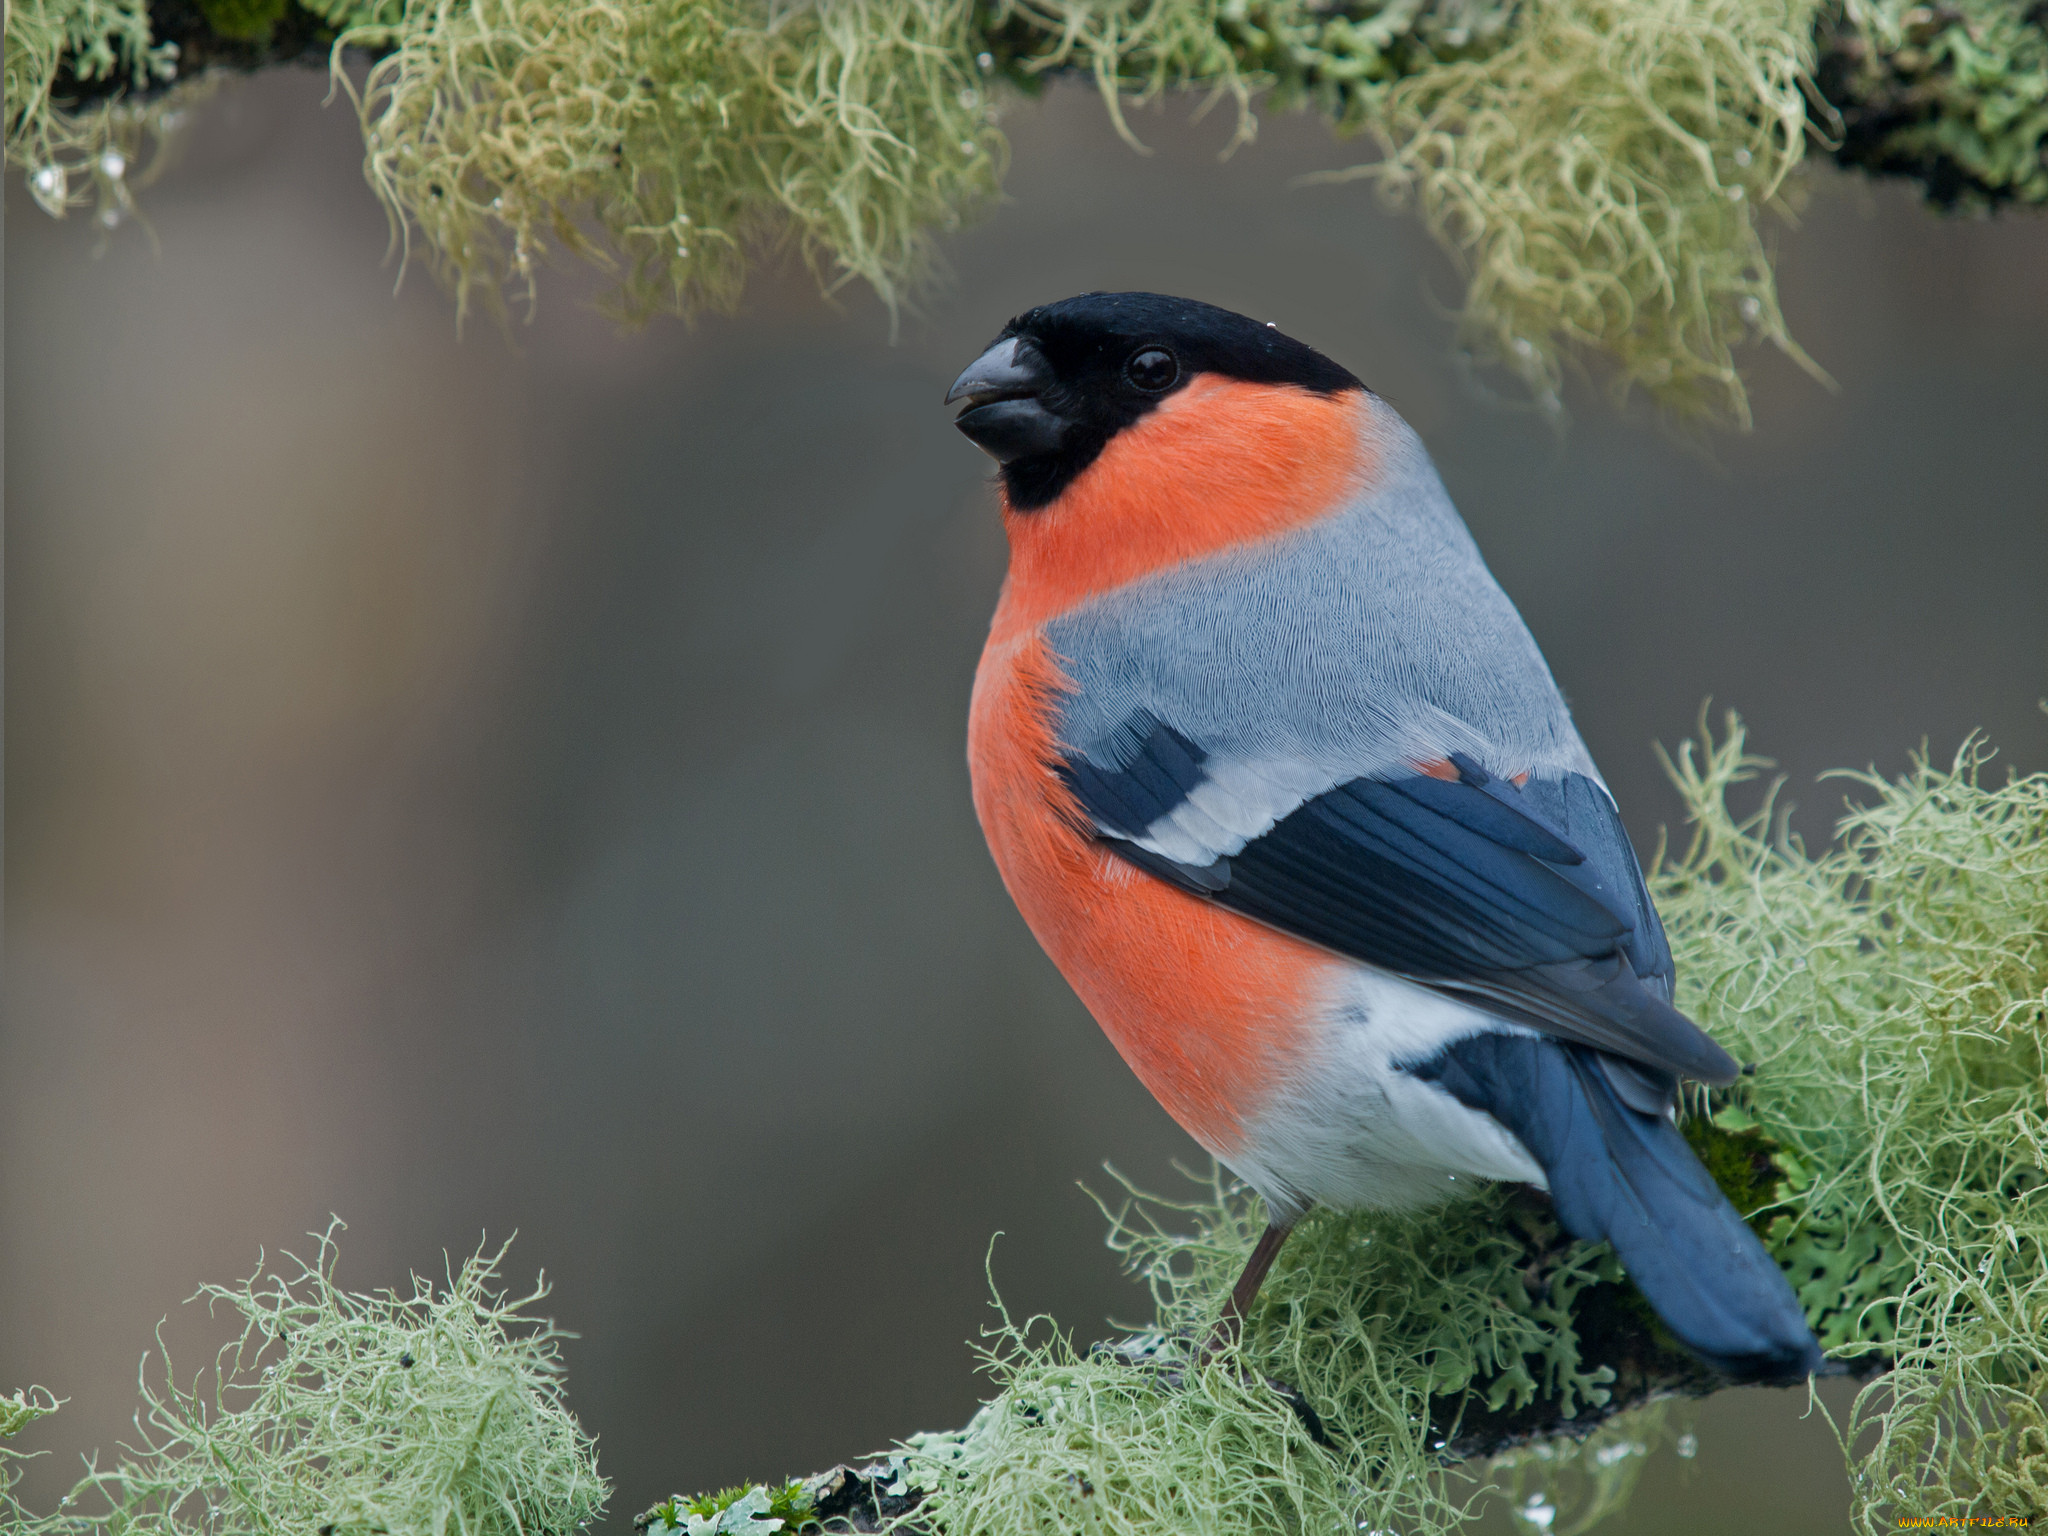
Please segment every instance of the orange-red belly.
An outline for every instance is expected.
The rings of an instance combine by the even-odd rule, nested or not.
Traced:
[[[1332,961],[1323,952],[1203,901],[1130,866],[1092,841],[1071,795],[1050,768],[1057,755],[1050,720],[1062,680],[1041,636],[1032,633],[991,641],[978,671],[968,735],[977,813],[1006,885],[1035,935],[1138,1076],[1180,1124],[1210,1151],[1226,1156],[1240,1144],[1240,1135],[1300,1055]]]

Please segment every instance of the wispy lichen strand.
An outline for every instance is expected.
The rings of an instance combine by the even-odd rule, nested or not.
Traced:
[[[8,165],[22,169],[31,195],[45,211],[59,218],[74,207],[96,206],[102,223],[111,227],[133,210],[133,189],[146,183],[159,161],[163,141],[204,87],[189,88],[144,104],[127,99],[177,77],[177,48],[154,40],[146,0],[13,0],[6,9],[5,48],[6,157]],[[74,113],[55,95],[61,77],[116,86],[120,94],[92,109]]]
[[[1550,0],[1526,9],[1509,45],[1488,58],[1420,71],[1394,86],[1368,124],[1387,152],[1370,173],[1389,194],[1414,197],[1427,223],[1470,273],[1462,330],[1470,346],[1515,371],[1539,403],[1555,410],[1563,366],[1574,347],[1611,356],[1618,384],[1639,386],[1681,411],[1748,422],[1748,405],[1734,350],[1744,340],[1765,338],[1806,363],[1787,331],[1756,219],[1804,156],[1813,5],[1792,0]]]
[[[553,244],[619,268],[618,307],[629,315],[731,304],[739,292],[750,255],[763,246],[792,241],[829,283],[863,278],[892,303],[927,270],[934,236],[995,191],[1004,155],[969,47],[966,12],[944,0],[846,0],[767,11],[747,0],[562,5],[555,0],[441,0],[410,12],[396,49],[374,67],[361,97],[370,176],[397,229],[452,282],[461,302],[494,302],[508,284],[532,297],[535,265]]]

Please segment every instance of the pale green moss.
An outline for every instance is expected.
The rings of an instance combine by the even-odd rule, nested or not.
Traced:
[[[336,1222],[319,1240],[313,1261],[257,1273],[236,1286],[204,1286],[196,1297],[240,1327],[218,1354],[211,1374],[183,1387],[159,1341],[158,1371],[144,1370],[136,1441],[111,1470],[91,1469],[54,1514],[33,1516],[12,1500],[6,1448],[0,1448],[0,1526],[13,1536],[451,1536],[571,1536],[600,1514],[609,1489],[596,1470],[594,1448],[563,1402],[557,1329],[526,1314],[547,1288],[509,1299],[495,1283],[506,1248],[478,1251],[439,1289],[415,1276],[410,1293],[349,1294],[334,1283]]]
[[[634,1522],[635,1529],[653,1536],[768,1536],[777,1531],[796,1536],[803,1530],[819,1528],[805,1484],[798,1480],[775,1485],[743,1485],[692,1497],[676,1495],[647,1511]]]
[[[1982,208],[2004,202],[2048,203],[2048,9],[2007,0],[1958,0],[1932,6],[1913,0],[1854,0],[1843,18],[1857,34],[1831,50],[1822,77],[1832,96],[1857,103],[1843,125],[1841,160],[1882,173],[1913,173],[1925,179],[1931,201]]]
[[[28,1389],[18,1389],[9,1397],[0,1397],[0,1439],[10,1438],[40,1419],[55,1413],[61,1405],[45,1388],[35,1387]],[[0,1470],[6,1465],[0,1462]]]
[[[183,86],[147,102],[132,103],[118,97],[77,112],[52,97],[62,70],[84,81],[111,81],[136,90],[176,78],[176,48],[153,42],[145,0],[17,0],[7,6],[5,75],[6,163],[23,171],[30,193],[45,211],[59,218],[72,207],[95,206],[102,224],[110,227],[134,211],[133,192],[157,172],[165,139],[204,88]]]
[[[892,302],[929,267],[933,237],[995,191],[1004,155],[973,60],[966,10],[945,0],[848,0],[767,10],[749,0],[651,4],[509,0],[486,8],[448,3],[410,12],[397,50],[374,67],[361,99],[369,155],[366,172],[408,244],[416,236],[463,302],[493,302],[508,283],[531,296],[535,266],[550,243],[619,266],[618,308],[630,315],[732,303],[754,248],[791,241],[831,285],[857,276]]]
[[[1460,331],[1471,346],[1516,372],[1539,403],[1554,410],[1564,362],[1575,346],[1611,356],[1618,387],[1640,386],[1683,412],[1750,420],[1733,350],[1746,339],[1766,339],[1812,369],[1787,332],[1756,220],[1806,152],[1806,106],[1801,83],[1812,63],[1812,0],[1550,0],[1525,9],[1510,44],[1489,58],[1423,71],[1394,86],[1368,124],[1387,154],[1369,174],[1390,196],[1414,198],[1429,226],[1466,267],[1470,280]]]
[[[1692,1008],[1738,1056],[1762,1064],[1742,1098],[1800,1173],[1768,1240],[1799,1286],[1821,1336],[1842,1356],[1883,1355],[1894,1367],[1861,1394],[1844,1435],[1873,1447],[1858,1462],[1859,1520],[1864,1531],[1890,1530],[1892,1514],[2047,1513],[2002,1482],[2003,1423],[2039,1422],[2041,1384],[2048,1374],[2048,789],[2048,775],[1985,784],[1989,752],[1971,743],[1943,770],[1924,760],[1897,784],[1853,774],[1865,801],[1845,819],[1840,847],[1815,859],[1771,834],[1769,805],[1740,823],[1724,811],[1725,790],[1757,771],[1735,727],[1721,745],[1676,766],[1698,820],[1692,846],[1656,878]]]
[[[1575,1514],[1613,1506],[1661,1433],[1659,1413],[1619,1415],[1586,1449],[1545,1449],[1496,1468],[1446,1467],[1437,1451],[1453,1425],[1431,1425],[1447,1397],[1471,1391],[1497,1410],[1544,1397],[1572,1406],[1605,1404],[1611,1372],[1584,1366],[1570,1317],[1584,1288],[1620,1278],[1608,1249],[1561,1242],[1553,1225],[1498,1188],[1421,1216],[1317,1213],[1290,1240],[1250,1322],[1245,1357],[1190,1364],[1190,1341],[1202,1338],[1263,1219],[1253,1199],[1220,1181],[1202,1201],[1175,1204],[1139,1199],[1113,1213],[1112,1242],[1154,1290],[1158,1327],[1114,1350],[1078,1351],[1045,1320],[999,1324],[984,1359],[1002,1389],[964,1431],[909,1440],[898,1461],[948,1536],[1005,1536],[1076,1529],[1127,1536],[1164,1531],[1266,1534],[1395,1529],[1413,1536],[1454,1529],[1489,1486],[1550,1493]],[[1265,1377],[1293,1382],[1317,1415],[1326,1444]]]

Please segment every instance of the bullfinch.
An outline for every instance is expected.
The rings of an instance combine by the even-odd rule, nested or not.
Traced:
[[[1738,1065],[1672,1004],[1673,958],[1616,807],[1526,626],[1488,570],[1414,431],[1348,370],[1275,328],[1204,303],[1144,293],[1090,293],[1020,314],[951,386],[959,430],[996,461],[1011,561],[973,689],[968,750],[975,807],[1004,882],[1031,929],[1143,1083],[1196,1140],[1263,1197],[1270,1219],[1218,1326],[1233,1337],[1290,1227],[1307,1208],[1414,1208],[1490,1179],[1544,1188],[1573,1236],[1607,1242],[1677,1339],[1712,1366],[1742,1381],[1791,1381],[1815,1372],[1823,1357],[1787,1279],[1696,1158],[1672,1117],[1678,1079],[1730,1084]]]

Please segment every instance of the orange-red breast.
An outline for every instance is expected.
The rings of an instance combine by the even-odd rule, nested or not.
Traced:
[[[1291,1224],[1309,1205],[1403,1207],[1442,1198],[1476,1177],[1541,1185],[1574,1235],[1607,1240],[1672,1331],[1708,1362],[1742,1379],[1794,1379],[1822,1359],[1789,1283],[1699,1164],[1670,1116],[1678,1077],[1727,1084],[1737,1064],[1671,1004],[1671,954],[1617,813],[1526,626],[1484,565],[1419,440],[1394,411],[1341,366],[1271,327],[1196,301],[1145,294],[1088,294],[1019,315],[952,386],[960,430],[997,461],[1011,564],[976,678],[968,740],[976,809],[1003,878],[1032,930],[1140,1078],[1193,1137],[1262,1194],[1273,1220],[1225,1315],[1241,1316]]]

